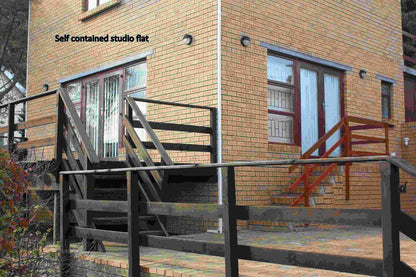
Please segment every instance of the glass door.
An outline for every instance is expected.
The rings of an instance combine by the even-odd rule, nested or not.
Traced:
[[[340,77],[328,74],[324,74],[324,103],[325,127],[325,133],[331,130],[341,119],[340,82]],[[331,137],[327,139],[326,144],[326,151],[330,149],[334,144],[336,144],[341,137],[341,131],[337,130]],[[333,157],[339,157],[341,154],[341,147],[338,147],[328,156]]]
[[[85,115],[84,119],[86,128],[86,132],[90,139],[93,146],[96,151],[97,155],[99,155],[99,124],[100,124],[99,120],[100,116],[99,101],[99,80],[92,80],[85,83]]]
[[[301,79],[300,88],[301,112],[301,139],[302,155],[314,144],[318,141],[319,137],[319,129],[318,106],[318,72],[305,68],[301,68],[300,73],[300,81]],[[318,155],[318,151],[316,151],[311,155],[315,156]]]
[[[119,106],[120,98],[119,79],[119,75],[115,75],[104,78],[103,103],[103,118],[102,116],[103,124],[103,158],[109,158],[118,156],[119,139]]]
[[[118,157],[120,120],[119,116],[120,112],[120,87],[122,71],[118,70],[114,70],[95,76],[84,81],[85,107],[83,119],[86,128],[86,132],[90,139],[93,147],[100,158],[107,159]]]
[[[325,67],[302,62],[299,70],[300,104],[301,121],[300,125],[302,154],[309,150],[322,136],[333,128],[341,119],[341,72],[336,71]],[[318,156],[322,155],[341,139],[341,132],[337,131],[326,141],[324,145],[312,153],[312,156]],[[341,155],[341,147],[339,147],[329,156],[336,157]]]

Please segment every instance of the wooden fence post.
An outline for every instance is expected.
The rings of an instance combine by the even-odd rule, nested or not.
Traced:
[[[62,162],[63,142],[63,130],[65,119],[65,111],[64,104],[60,96],[60,92],[59,89],[56,95],[57,99],[57,108],[56,131],[55,152],[55,160],[57,168],[57,172],[59,172],[61,163]]]
[[[136,277],[140,276],[140,263],[139,242],[140,238],[139,229],[139,196],[138,173],[136,172],[127,172],[127,187],[128,209],[128,249],[129,273],[129,277]]]
[[[69,204],[69,184],[67,175],[62,175],[59,177],[60,181],[60,276],[63,277],[70,276],[70,248],[68,235],[69,225],[69,213],[70,209]]]
[[[59,191],[56,191],[54,194],[54,201],[53,220],[53,242],[56,243],[60,240],[60,196]]]
[[[345,135],[344,133],[345,139],[345,147],[344,151],[346,157],[350,157],[351,155],[351,134],[349,117],[346,117],[345,120]],[[346,182],[345,191],[345,200],[350,200],[350,171],[351,163],[347,162],[345,165],[345,184]]]
[[[400,250],[399,227],[397,220],[399,217],[400,210],[399,179],[399,168],[396,166],[387,162],[382,162],[380,166],[381,174],[382,204],[382,220],[383,242],[383,277],[392,277],[399,276],[400,258]]]
[[[12,154],[14,150],[14,141],[15,123],[15,105],[13,104],[8,104],[8,138],[7,136],[8,147],[9,153]]]
[[[224,233],[224,253],[226,273],[226,277],[233,277],[238,276],[239,272],[238,265],[238,240],[237,233],[236,210],[236,201],[235,178],[235,171],[234,167],[226,167],[221,169],[222,171],[222,183],[223,211]]]

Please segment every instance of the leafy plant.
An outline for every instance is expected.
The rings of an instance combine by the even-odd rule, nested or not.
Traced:
[[[4,152],[0,150],[0,254],[0,276],[50,276],[52,271],[56,269],[56,254],[52,251],[46,251],[48,234],[49,230],[45,232],[41,232],[39,222],[35,219],[43,205],[33,203],[28,196],[30,192],[28,189],[29,185],[30,173],[24,169]]]

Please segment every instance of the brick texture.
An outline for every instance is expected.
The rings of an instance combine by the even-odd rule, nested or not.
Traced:
[[[301,152],[300,146],[272,144],[268,143],[267,108],[267,49],[259,45],[264,42],[351,67],[345,74],[343,88],[345,114],[381,121],[381,82],[377,76],[381,75],[395,80],[392,90],[392,115],[390,131],[390,151],[413,162],[415,150],[412,143],[410,152],[402,146],[402,137],[415,137],[415,125],[404,125],[404,98],[400,0],[372,1],[293,0],[289,1],[276,1],[222,0],[222,7],[222,133],[223,161],[298,158]],[[213,107],[217,106],[216,19],[217,1],[155,1],[121,0],[119,5],[84,21],[78,20],[82,10],[82,1],[60,1],[44,0],[31,2],[29,65],[29,95],[39,93],[43,83],[49,83],[52,89],[58,87],[57,80],[75,74],[149,50],[154,52],[146,60],[148,68],[147,97],[157,99],[204,105]],[[238,205],[271,205],[272,197],[277,196],[299,176],[300,170],[289,175],[287,168],[237,168],[236,173]],[[363,208],[380,208],[380,177],[378,164],[352,165],[351,190],[351,201],[345,201],[344,173],[342,167],[337,168],[336,175],[342,178],[333,184],[331,197],[323,199],[321,205],[328,207]],[[54,35],[67,33],[72,35],[141,34],[150,36],[150,43],[54,43]],[[148,105],[150,119],[163,119],[169,122],[199,125],[209,123],[207,113]],[[56,104],[52,98],[36,102],[28,106],[28,118],[35,118],[54,113]],[[208,138],[203,136],[157,132],[165,141],[209,143]],[[172,153],[175,162],[208,162],[207,155]],[[27,134],[32,138],[53,136],[55,131],[52,125],[32,130]],[[414,213],[414,186],[403,198],[405,208]],[[186,32],[194,36],[194,43],[189,46],[182,44],[181,39]],[[239,41],[242,34],[250,35],[252,44],[244,48]],[[367,76],[362,80],[358,74],[361,69],[367,70]],[[183,195],[195,196],[184,189]],[[247,227],[247,223],[241,222],[240,227]],[[365,134],[378,135],[377,131]],[[253,222],[252,226],[258,226],[259,222]],[[53,155],[51,148],[47,155]]]

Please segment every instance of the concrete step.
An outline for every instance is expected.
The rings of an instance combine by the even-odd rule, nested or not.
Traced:
[[[274,205],[290,206],[301,194],[281,194],[283,195],[272,197],[271,198],[271,203]],[[310,206],[324,204],[324,199],[323,195],[319,194],[310,194]],[[304,200],[302,200],[299,204],[298,206],[303,206],[304,204]]]
[[[323,185],[321,182],[321,185],[316,186],[311,192],[311,193],[316,194],[330,194],[334,193],[334,190],[332,185]],[[282,190],[282,194],[301,194],[304,192],[304,188],[303,184],[299,185],[299,186],[292,190],[289,189],[289,187],[284,187]]]

